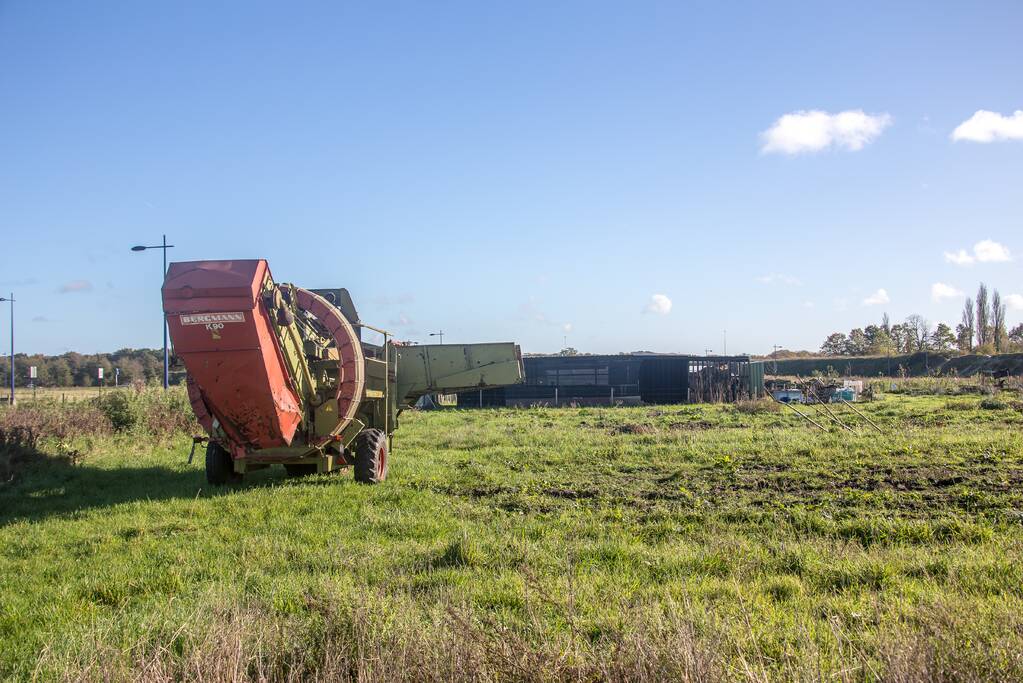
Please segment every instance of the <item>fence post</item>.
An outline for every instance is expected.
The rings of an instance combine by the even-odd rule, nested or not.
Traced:
[[[555,406],[559,405],[558,400],[559,402],[558,395],[558,388],[559,387],[555,386],[554,391]]]

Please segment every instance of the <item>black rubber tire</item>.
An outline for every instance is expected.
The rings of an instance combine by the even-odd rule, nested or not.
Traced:
[[[206,450],[206,458],[205,465],[207,482],[215,486],[220,486],[232,481],[236,481],[239,477],[234,471],[233,461],[228,451],[214,441],[209,441]]]
[[[301,477],[311,475],[317,473],[317,464],[285,464],[284,467],[288,477]]]
[[[361,483],[372,484],[381,483],[386,479],[389,465],[388,440],[386,435],[382,430],[374,429],[366,429],[356,437],[355,452],[354,475],[355,480]]]

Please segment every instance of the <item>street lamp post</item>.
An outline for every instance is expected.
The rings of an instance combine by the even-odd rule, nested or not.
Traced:
[[[12,292],[8,298],[0,297],[0,302],[10,302],[10,332],[11,336],[10,343],[10,389],[9,404],[15,405],[15,358],[14,335],[14,306],[15,300]]]
[[[168,340],[168,333],[166,319],[161,311],[163,334],[163,384],[165,391],[169,386],[169,363]],[[165,278],[167,270],[167,249],[175,247],[172,245],[168,245],[166,239],[166,235],[162,235],[162,244],[149,246],[139,245],[131,247],[132,251],[140,252],[149,249],[161,249],[163,253],[163,267],[161,281]]]
[[[429,333],[429,336],[434,337],[434,336],[438,336],[440,340],[440,344],[443,345],[443,340],[444,334],[443,330],[441,330],[435,333]]]

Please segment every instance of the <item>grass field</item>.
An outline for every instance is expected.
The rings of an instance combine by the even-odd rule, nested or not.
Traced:
[[[112,386],[96,387],[38,387],[34,388],[22,387],[17,387],[15,394],[18,404],[27,404],[39,401],[63,401],[67,402],[94,399],[110,391],[118,391],[130,388],[127,384],[117,387]],[[9,402],[10,388],[0,389],[0,404]]]
[[[818,430],[793,413],[765,405],[457,411],[406,414],[395,437],[390,479],[378,487],[356,485],[348,475],[287,479],[281,471],[258,472],[235,488],[208,490],[199,463],[185,464],[190,440],[184,431],[161,437],[138,432],[43,441],[44,456],[29,459],[0,489],[0,678],[128,680],[872,680],[1021,680],[1023,670],[1023,414],[1014,396],[888,396],[862,407],[884,431]]]

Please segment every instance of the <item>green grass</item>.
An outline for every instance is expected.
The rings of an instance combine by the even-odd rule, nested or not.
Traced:
[[[395,439],[389,480],[378,487],[356,485],[348,475],[287,479],[278,471],[254,473],[239,487],[209,490],[198,463],[186,465],[189,437],[104,436],[77,440],[78,463],[54,457],[31,462],[0,488],[0,678],[164,678],[169,679],[286,678],[643,679],[964,680],[1023,676],[1023,417],[1014,398],[1003,395],[1000,407],[981,409],[979,396],[889,397],[860,407],[886,431],[820,431],[789,411],[711,406],[457,411],[405,414]]]

